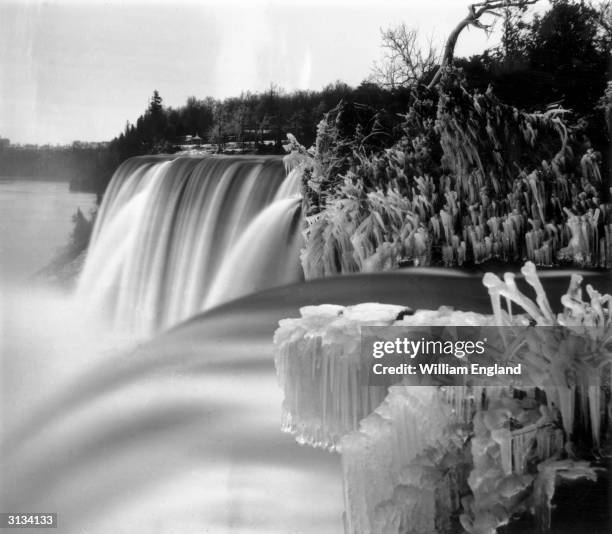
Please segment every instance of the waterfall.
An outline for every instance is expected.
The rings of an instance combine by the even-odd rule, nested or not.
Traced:
[[[110,318],[116,328],[145,335],[173,325],[208,307],[266,288],[302,280],[303,276],[299,262],[300,224],[299,180],[295,172],[285,176],[281,159],[273,157],[233,157],[219,156],[197,157],[148,156],[128,159],[115,172],[101,205],[77,292],[77,299]]]
[[[301,203],[299,199],[289,198],[275,201],[259,214],[244,232],[236,244],[226,256],[206,297],[203,308],[209,308],[229,299],[255,292],[259,288],[270,286],[270,280],[276,281],[274,285],[284,285],[298,280],[301,273],[301,267],[294,262],[285,263],[285,257],[294,258],[299,257],[302,241],[299,231]]]

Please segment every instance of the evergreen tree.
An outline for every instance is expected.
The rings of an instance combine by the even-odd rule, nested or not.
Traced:
[[[154,90],[153,95],[150,100],[149,110],[151,114],[157,114],[162,112],[163,108],[162,104],[163,100],[159,94],[158,90]]]

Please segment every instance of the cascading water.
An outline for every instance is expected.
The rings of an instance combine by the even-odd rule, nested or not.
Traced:
[[[300,533],[341,532],[341,474],[338,459],[305,449],[295,454],[290,440],[278,431],[280,396],[272,366],[271,335],[278,321],[296,307],[291,300],[304,295],[293,286],[284,288],[290,295],[266,303],[266,292],[226,305],[141,343],[148,333],[177,322],[212,302],[222,302],[246,292],[302,278],[298,260],[300,215],[299,176],[285,174],[281,158],[165,157],[132,158],[118,169],[101,206],[86,264],[78,288],[80,298],[42,285],[15,287],[6,279],[7,253],[0,260],[0,512],[46,511],[57,514],[60,534],[202,533],[285,534],[300,524]],[[69,223],[50,233],[26,229],[49,226],[50,211],[67,220],[79,204],[50,202],[48,189],[42,186],[39,195],[24,203],[22,189],[2,197],[13,226],[0,226],[0,246],[5,252],[9,234],[36,251],[64,242]],[[87,311],[105,306],[115,320],[117,329]],[[15,262],[13,273],[26,272],[33,253]]]
[[[263,287],[269,287],[269,280],[274,280],[278,286],[288,284],[299,278],[299,267],[293,262],[285,263],[285,257],[292,259],[298,257],[302,242],[299,233],[299,199],[289,198],[275,201],[259,214],[247,228],[236,243],[225,257],[204,302],[204,310],[231,298],[254,292]]]
[[[77,292],[78,298],[92,308],[105,311],[120,329],[146,334],[173,325],[206,308],[255,291],[302,280],[303,276],[299,263],[300,225],[299,179],[295,172],[285,176],[281,158],[249,157],[161,157],[133,157],[118,168],[104,197]]]

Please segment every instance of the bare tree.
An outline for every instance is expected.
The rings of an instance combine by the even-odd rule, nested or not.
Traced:
[[[417,30],[408,28],[404,22],[396,27],[381,31],[383,55],[382,60],[374,65],[371,79],[383,87],[391,88],[412,85],[422,80],[424,74],[431,71],[438,63],[439,59],[438,54],[431,41],[425,49],[420,47]]]
[[[536,3],[540,0],[486,0],[482,2],[473,4],[468,7],[468,15],[463,19],[459,23],[450,34],[447,40],[441,65],[428,87],[432,88],[438,82],[444,70],[451,65],[454,57],[454,52],[459,36],[464,29],[469,26],[473,26],[489,32],[491,25],[484,25],[480,20],[482,16],[487,14],[499,17],[502,16],[497,10],[503,9],[507,12],[510,8],[522,8]]]

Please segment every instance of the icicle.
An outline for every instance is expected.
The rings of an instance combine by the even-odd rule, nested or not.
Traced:
[[[447,387],[442,387],[441,392],[445,401],[449,403],[456,417],[461,421],[468,424],[471,420],[473,410],[478,409],[476,406],[481,403],[475,397],[482,392],[482,387],[478,388],[465,386],[449,386]],[[474,398],[474,407],[471,402]],[[479,393],[474,393],[478,389]]]
[[[500,460],[501,468],[504,474],[508,475],[512,473],[512,437],[510,431],[506,428],[497,429],[491,430],[491,439],[498,444],[500,452]]]
[[[484,407],[483,402],[483,393],[485,388],[482,386],[472,386],[472,390],[474,402],[474,407],[475,411],[482,411]]]
[[[511,441],[512,467],[513,472],[521,474],[525,472],[527,455],[535,439],[538,428],[533,425],[519,430],[512,432]]]
[[[564,441],[562,429],[555,428],[547,425],[547,426],[538,427],[536,434],[536,458],[542,461],[550,458],[562,452],[564,448]]]
[[[548,323],[554,322],[554,316],[543,287],[537,275],[536,268],[534,264],[530,262],[526,262],[520,272],[525,276],[525,280],[533,287],[536,292],[536,301]]]
[[[503,282],[495,275],[491,273],[486,273],[483,279],[483,284],[488,289],[491,296],[494,314],[501,317],[500,295],[520,306],[540,325],[550,325],[554,319],[542,287],[535,272],[535,266],[529,262],[524,266],[524,273],[528,278],[528,282],[536,289],[539,307],[532,301],[519,291],[515,281],[515,275],[512,273],[505,273]]]
[[[592,435],[594,445],[598,447],[600,443],[601,415],[601,398],[602,394],[600,385],[588,385],[588,395],[589,411]]]
[[[501,280],[497,276],[492,273],[486,273],[483,279],[483,284],[489,291],[493,312],[499,326],[501,326],[505,324],[504,318],[502,314],[501,301]]]
[[[573,433],[573,429],[575,410],[575,386],[568,387],[558,386],[554,388],[556,392],[556,397],[558,400],[558,405],[561,415],[565,432],[570,437]],[[549,391],[547,388],[547,395]]]
[[[552,509],[551,505],[556,489],[557,478],[561,478],[569,480],[586,479],[592,481],[597,481],[597,476],[596,471],[586,461],[576,462],[570,460],[558,461],[552,459],[538,464],[538,473],[534,485],[534,496],[536,513],[536,517],[542,529],[546,529],[550,528],[551,522],[551,513]]]

